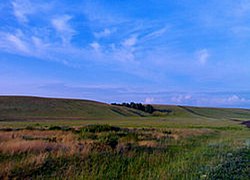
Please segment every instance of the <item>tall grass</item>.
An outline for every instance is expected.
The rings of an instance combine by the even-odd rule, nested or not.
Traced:
[[[97,126],[88,126],[67,131],[57,130],[31,130],[4,132],[0,132],[0,178],[23,178],[44,179],[56,177],[60,179],[164,179],[204,179],[219,178],[238,179],[236,178],[247,179],[249,176],[249,148],[244,141],[249,137],[249,131],[245,131],[229,130],[223,131],[203,129],[167,129],[145,128],[122,128],[103,126],[99,125]],[[236,172],[240,172],[239,176]]]

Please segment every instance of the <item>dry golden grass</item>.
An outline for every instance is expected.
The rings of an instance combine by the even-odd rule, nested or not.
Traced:
[[[41,153],[37,155],[32,155],[32,154],[27,158],[22,161],[18,162],[18,163],[11,161],[4,162],[0,164],[0,177],[4,179],[10,179],[8,178],[11,173],[14,169],[19,169],[23,168],[28,169],[34,169],[38,168],[44,164],[46,158],[48,158],[48,154],[46,153]]]
[[[9,154],[30,153],[34,153],[38,154],[44,152],[50,152],[61,151],[66,152],[72,154],[80,151],[81,150],[78,144],[78,140],[76,136],[72,132],[56,131],[49,131],[27,130],[23,130],[21,131],[1,132],[0,135],[0,152],[2,153]]]
[[[37,155],[33,155],[28,159],[27,159],[26,163],[29,164],[31,164],[35,166],[39,166],[43,164],[46,158],[48,158],[48,153],[41,153]]]
[[[65,136],[65,135],[70,134],[69,132],[57,131],[49,131],[31,130],[22,130],[18,131],[2,132],[0,132],[0,142],[12,140],[10,139],[22,139],[29,138],[38,139],[42,139]]]
[[[0,153],[13,155],[15,154],[28,153],[35,154],[39,154],[48,152],[53,153],[55,157],[64,156],[71,156],[75,154],[79,154],[86,155],[91,152],[96,151],[96,152],[109,151],[113,150],[109,146],[93,140],[88,139],[84,140],[79,140],[78,136],[72,132],[56,131],[50,131],[28,130],[20,130],[22,131],[0,132]]]
[[[55,131],[49,131],[27,130],[20,130],[22,131],[0,132],[0,154],[5,155],[11,156],[15,157],[22,154],[27,154],[24,156],[22,156],[22,160],[17,163],[15,159],[7,160],[9,159],[3,160],[0,164],[0,179],[2,178],[9,177],[13,170],[18,169],[25,169],[27,170],[32,169],[36,169],[43,165],[45,161],[49,156],[55,158],[66,157],[70,157],[77,154],[83,157],[94,151],[100,152],[113,150],[109,146],[96,142],[92,140],[79,140],[76,134],[71,132]],[[69,173],[72,172],[69,168]],[[54,141],[50,141],[51,138]]]
[[[28,130],[20,130],[22,131],[0,132],[0,153],[8,153],[12,154],[21,153],[31,152],[36,153],[56,151],[66,151],[71,155],[75,153],[80,153],[84,150],[84,153],[95,150],[100,151],[103,149],[109,150],[109,147],[99,143],[92,140],[79,140],[77,136],[71,132],[59,131],[50,131]],[[162,139],[171,137],[175,139],[201,135],[206,134],[212,133],[212,130],[204,129],[171,129],[171,134],[167,134],[159,130],[153,129],[147,129],[147,131],[139,129],[136,133],[139,135],[140,145],[151,146],[155,145],[152,140]],[[125,137],[119,139],[119,144],[126,144],[128,143],[135,144],[137,140],[130,138]]]
[[[0,142],[3,142],[8,141],[12,139],[16,138],[14,133],[5,132],[1,132],[0,135]]]
[[[157,147],[158,145],[159,144],[155,141],[151,140],[146,140],[148,141],[139,141],[138,144],[139,146],[150,147]]]
[[[161,132],[153,132],[152,135],[153,138],[158,139],[169,138],[169,135]]]
[[[4,179],[9,179],[7,178],[12,170],[13,169],[14,169],[16,163],[15,163],[11,161],[7,161],[9,162],[2,162],[0,165],[0,175],[1,175],[0,177]]]
[[[208,129],[186,129],[182,128],[184,129],[171,129],[172,135],[171,133],[171,137],[179,137],[176,139],[181,138],[185,138],[195,136],[202,136],[200,135],[210,134],[214,132],[214,130]]]
[[[47,162],[48,158],[57,159],[65,159],[63,158],[71,159],[71,157],[79,157],[84,158],[93,153],[109,153],[118,152],[129,158],[136,158],[137,152],[132,150],[136,147],[142,147],[141,149],[151,148],[151,149],[163,147],[162,140],[169,138],[179,139],[193,136],[197,136],[213,132],[212,130],[202,129],[156,129],[152,128],[144,129],[141,128],[137,129],[128,129],[126,134],[117,139],[117,144],[115,148],[98,138],[103,137],[109,138],[107,132],[103,132],[97,133],[97,138],[89,139],[93,136],[83,138],[78,134],[71,131],[51,130],[23,130],[4,132],[0,132],[0,154],[8,158],[7,159],[3,159],[0,164],[0,179],[6,177],[11,177],[12,173],[17,170],[20,171],[24,169],[28,172],[34,169],[38,169]],[[74,166],[69,165],[65,170],[65,174],[70,177],[74,175]],[[164,148],[169,148],[165,143]],[[16,159],[21,158],[17,161]]]
[[[46,142],[39,140],[34,140],[30,141],[18,139],[15,139],[13,140],[1,143],[0,144],[0,151],[1,153],[10,154],[29,153],[29,152],[36,153],[49,152],[53,151],[64,150],[64,151],[68,150],[68,147],[63,144],[61,144],[50,142]]]

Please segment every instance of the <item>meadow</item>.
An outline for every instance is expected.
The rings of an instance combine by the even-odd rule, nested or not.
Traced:
[[[107,179],[250,179],[250,130],[243,123],[250,119],[250,111],[246,109],[228,109],[173,106],[153,105],[158,108],[171,110],[171,114],[159,114],[153,115],[124,107],[120,107],[89,101],[19,97],[0,97],[0,179]]]

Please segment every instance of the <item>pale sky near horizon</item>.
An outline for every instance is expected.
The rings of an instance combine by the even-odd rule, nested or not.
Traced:
[[[239,107],[250,108],[250,0],[244,0],[155,0],[81,0],[77,1],[61,0],[1,0],[0,5],[0,95],[25,95],[89,99],[106,102],[128,102],[132,101],[145,103],[224,107]]]

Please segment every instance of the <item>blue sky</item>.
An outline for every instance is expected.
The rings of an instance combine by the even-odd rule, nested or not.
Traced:
[[[208,0],[142,0],[135,1],[131,0],[85,0],[81,1],[51,0],[1,0],[0,5],[0,95],[27,95],[89,99],[107,102],[125,102],[133,101],[146,103],[167,104],[180,104],[200,106],[238,107],[250,108],[250,14],[250,0]]]

